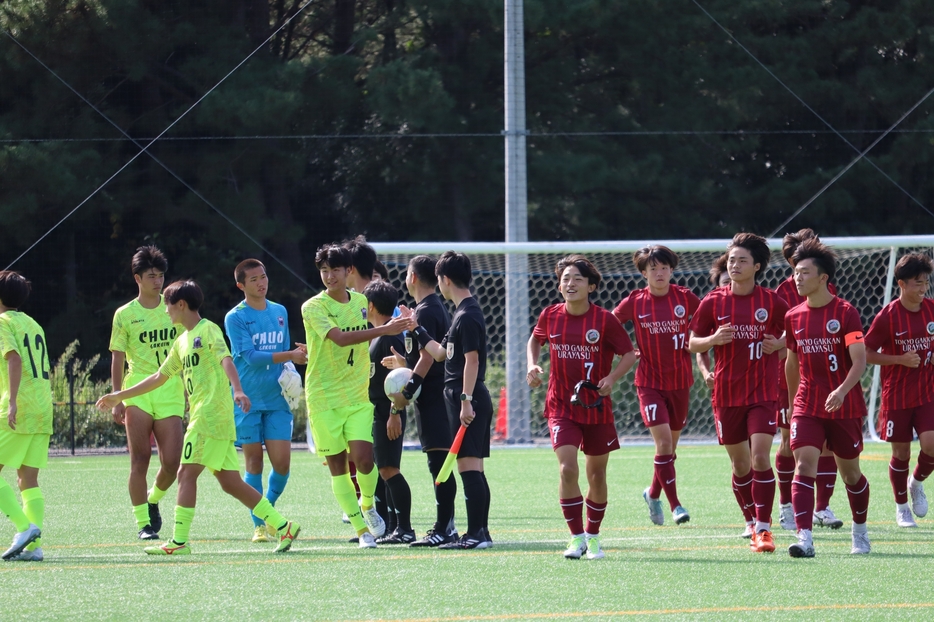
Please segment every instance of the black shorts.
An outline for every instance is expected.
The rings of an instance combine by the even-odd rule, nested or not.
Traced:
[[[391,467],[398,469],[400,468],[406,422],[406,415],[404,411],[400,416],[401,420],[402,432],[395,440],[390,440],[387,435],[387,425],[391,404],[387,399],[385,403],[381,401],[376,404],[374,409],[373,432],[373,448],[375,461],[378,468]]]
[[[485,458],[489,457],[490,453],[491,426],[493,410],[491,398],[484,384],[479,382],[474,389],[472,402],[475,418],[468,427],[463,439],[458,458],[466,457]],[[459,386],[447,385],[444,389],[445,402],[452,429],[457,430],[460,426],[460,414],[461,404],[460,395],[462,391]]]
[[[444,399],[443,386],[426,393],[424,386],[419,398],[415,402],[415,416],[419,441],[423,451],[439,449],[447,451],[450,447],[453,439],[450,421]]]

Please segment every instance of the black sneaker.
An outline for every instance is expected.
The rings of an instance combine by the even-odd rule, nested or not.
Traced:
[[[493,541],[490,534],[488,529],[484,527],[483,532],[484,538],[487,543],[488,547],[489,548],[493,546]]]
[[[150,524],[154,532],[158,533],[161,529],[163,522],[159,509],[158,504],[148,503],[148,509]]]
[[[437,548],[447,550],[458,549],[456,550],[479,549],[483,549],[491,547],[491,542],[487,541],[486,536],[482,532],[476,536],[466,533],[458,540],[441,545]]]
[[[151,527],[153,526],[147,525],[138,532],[138,539],[143,540],[156,540],[160,539],[158,532]]]
[[[437,547],[441,545],[456,542],[458,538],[458,534],[455,532],[451,534],[445,534],[432,529],[427,532],[425,537],[420,540],[413,541],[408,545],[411,547]]]
[[[415,542],[416,538],[416,534],[414,530],[402,530],[398,528],[391,533],[377,539],[376,541],[378,545],[387,544],[411,544]]]

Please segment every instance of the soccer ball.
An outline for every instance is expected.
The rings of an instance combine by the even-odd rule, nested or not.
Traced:
[[[384,390],[388,398],[391,393],[400,393],[411,377],[412,371],[407,368],[397,368],[388,373],[384,381]],[[421,386],[415,392],[412,399],[415,400],[420,394]]]

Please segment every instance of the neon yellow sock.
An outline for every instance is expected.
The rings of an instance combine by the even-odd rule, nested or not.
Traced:
[[[23,502],[23,511],[30,523],[34,524],[41,529],[44,521],[45,505],[45,501],[44,496],[40,488],[36,487],[23,490],[21,494]],[[41,547],[41,537],[26,547],[29,551]]]
[[[253,515],[279,530],[289,522],[275,509],[267,498],[263,497],[252,510]]]
[[[187,508],[180,506],[175,506],[175,524],[173,537],[173,541],[177,544],[183,544],[188,541],[191,524],[195,513],[195,508]]]
[[[28,529],[30,522],[19,503],[13,490],[10,486],[4,479],[0,478],[0,509],[13,523],[18,533]]]
[[[154,483],[152,489],[148,493],[148,503],[157,504],[165,495],[167,491],[159,489]]]
[[[138,530],[142,530],[145,526],[150,525],[150,521],[148,509],[148,505],[145,503],[137,506],[133,506],[132,510],[136,521]]]
[[[378,469],[374,466],[369,473],[365,474],[358,470],[357,473],[357,482],[360,488],[361,498],[361,507],[368,509],[372,508],[374,504],[374,496],[379,476]]]
[[[359,533],[366,530],[366,526],[357,503],[355,488],[348,472],[344,474],[337,476],[332,476],[332,490],[337,501],[342,510],[348,517],[353,528]]]

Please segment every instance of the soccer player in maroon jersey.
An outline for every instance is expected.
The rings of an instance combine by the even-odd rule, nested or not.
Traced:
[[[681,524],[690,521],[689,514],[679,501],[676,488],[675,456],[678,440],[687,420],[690,388],[694,382],[690,353],[686,350],[686,338],[690,320],[699,305],[699,299],[691,290],[671,283],[673,271],[678,266],[678,256],[670,249],[661,245],[642,248],[633,255],[633,262],[647,282],[647,287],[633,291],[614,309],[613,314],[623,325],[632,320],[640,353],[635,379],[643,422],[651,432],[656,448],[652,483],[642,494],[648,506],[650,520],[657,525],[665,524],[659,495],[664,490],[675,524]]]
[[[548,420],[554,450],[559,461],[559,502],[572,535],[564,557],[578,560],[586,550],[588,559],[603,558],[598,535],[607,504],[606,468],[610,452],[620,447],[609,396],[615,383],[632,368],[636,359],[628,334],[610,312],[590,302],[589,297],[601,283],[601,275],[591,262],[581,255],[570,255],[557,263],[555,270],[564,302],[549,306],[542,311],[528,343],[527,352],[528,371],[527,382],[532,389],[541,385],[543,370],[538,364],[542,345],[548,342],[551,366],[544,414]],[[578,447],[584,452],[588,489],[586,499],[582,496],[578,481]],[[586,503],[587,527],[583,527],[583,508]],[[622,358],[613,366],[614,354]],[[591,388],[583,388],[582,383],[589,383]]]
[[[860,470],[859,457],[863,447],[862,419],[868,413],[859,383],[866,366],[866,352],[859,313],[852,305],[832,294],[827,287],[835,276],[836,258],[833,251],[813,238],[800,243],[792,258],[795,268],[795,283],[799,294],[807,300],[787,313],[785,320],[785,332],[787,347],[786,371],[789,396],[793,411],[790,430],[791,445],[796,461],[796,470],[793,482],[792,501],[797,529],[797,542],[788,547],[791,557],[814,557],[812,536],[815,479],[821,450],[825,443],[835,455],[839,471],[846,486],[853,518],[851,554],[863,554],[871,552],[866,523],[869,500],[869,483]]]
[[[779,488],[780,526],[784,529],[795,530],[795,523],[791,500],[791,491],[795,468],[795,462],[790,445],[790,410],[788,399],[787,383],[784,371],[784,362],[779,367],[779,395],[778,426],[781,436],[781,441],[775,457],[775,464]],[[835,516],[829,505],[835,486],[837,475],[837,468],[833,453],[825,445],[818,463],[816,485],[816,501],[814,521],[818,526],[838,529],[843,526],[843,521]],[[794,268],[793,255],[798,246],[804,241],[810,239],[820,240],[817,235],[811,228],[804,228],[795,233],[786,234],[783,239],[782,254],[791,267]],[[805,298],[797,293],[793,274],[776,287],[776,292],[784,299],[790,309],[804,302]],[[828,287],[831,294],[836,295],[836,286],[829,282]],[[782,351],[779,358],[784,359],[786,352]]]
[[[758,285],[755,280],[767,267],[770,254],[765,238],[749,233],[737,233],[728,247],[727,265],[731,280],[730,286],[715,289],[703,299],[692,321],[689,350],[694,353],[705,352],[714,347],[715,368],[714,389],[716,404],[714,413],[719,442],[724,445],[732,463],[733,485],[743,500],[744,507],[755,506],[756,526],[750,540],[750,548],[756,552],[774,552],[774,544],[771,531],[771,514],[775,490],[775,480],[770,461],[770,450],[776,428],[775,405],[777,398],[778,351],[784,347],[782,333],[787,304],[775,293]]]
[[[911,513],[923,518],[929,509],[922,482],[934,471],[934,367],[931,360],[934,337],[934,300],[925,297],[930,285],[930,276],[934,268],[929,256],[913,253],[901,257],[896,265],[894,274],[900,290],[899,298],[887,305],[875,318],[865,338],[867,363],[882,366],[881,438],[891,443],[892,451],[889,472],[896,503],[896,524],[900,527],[917,527]],[[920,441],[918,460],[914,473],[909,478],[910,450],[914,429]],[[908,503],[909,491],[911,496],[911,507]]]

